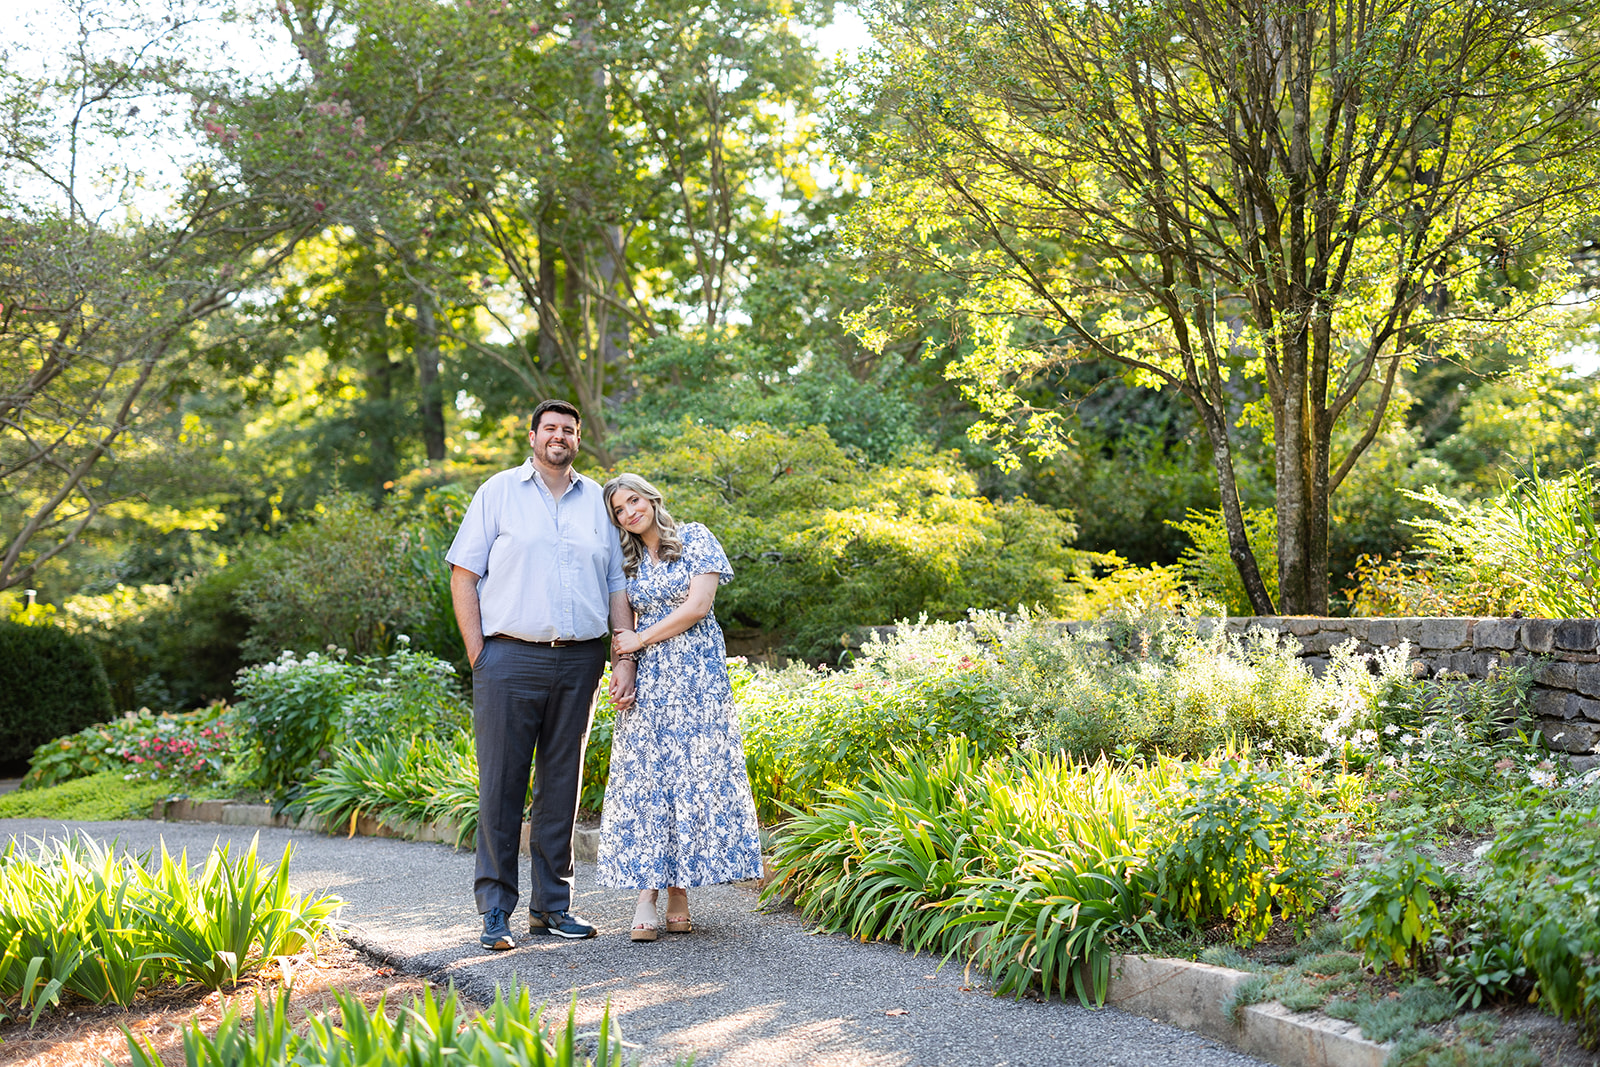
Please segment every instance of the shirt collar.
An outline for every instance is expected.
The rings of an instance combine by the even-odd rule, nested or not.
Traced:
[[[519,472],[519,480],[525,482],[537,477],[538,471],[531,456],[526,458]],[[575,489],[580,488],[584,477],[569,465],[568,472],[569,486]]]

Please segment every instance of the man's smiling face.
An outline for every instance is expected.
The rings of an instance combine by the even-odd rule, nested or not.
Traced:
[[[569,467],[580,448],[580,430],[578,421],[570,415],[552,410],[542,414],[536,427],[530,433],[530,442],[535,458],[548,467],[559,469]]]

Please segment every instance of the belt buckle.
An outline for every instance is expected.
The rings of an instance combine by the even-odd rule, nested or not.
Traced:
[[[556,639],[549,642],[550,647],[555,648],[564,647],[575,643],[576,642],[560,639]]]

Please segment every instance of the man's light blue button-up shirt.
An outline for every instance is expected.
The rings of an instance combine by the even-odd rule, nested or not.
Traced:
[[[545,486],[530,458],[521,466],[492,475],[477,491],[446,557],[448,561],[480,576],[477,588],[484,636],[499,634],[532,641],[583,640],[605,636],[609,629],[609,594],[626,588],[619,534],[606,513],[600,484],[573,471],[569,488],[558,501]]]

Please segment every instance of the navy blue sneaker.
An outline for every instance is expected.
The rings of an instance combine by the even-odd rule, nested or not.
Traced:
[[[530,911],[530,935],[552,935],[570,939],[582,939],[594,937],[597,933],[596,928],[566,911],[544,912]]]
[[[504,909],[492,908],[484,914],[484,929],[479,941],[485,949],[493,951],[507,950],[516,947],[508,923],[508,914]]]

